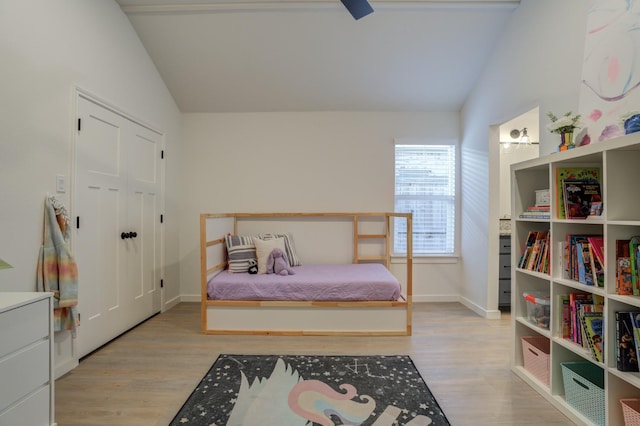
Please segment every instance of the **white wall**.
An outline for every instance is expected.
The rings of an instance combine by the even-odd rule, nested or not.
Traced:
[[[509,218],[511,215],[511,187],[510,166],[513,164],[535,158],[539,157],[539,145],[535,144],[519,147],[512,145],[506,149],[504,145],[500,145],[499,156],[499,164],[500,168],[499,181],[499,204],[500,208],[498,213],[500,218]]]
[[[126,17],[114,1],[65,0],[52,2],[48,0],[3,0],[0,4],[0,94],[0,127],[2,134],[0,138],[0,257],[13,265],[13,269],[0,271],[0,291],[35,291],[36,263],[42,236],[43,203],[46,192],[56,194],[55,179],[57,174],[65,175],[71,183],[73,126],[75,122],[73,94],[77,86],[98,96],[164,132],[167,149],[166,186],[166,255],[165,294],[167,301],[179,297],[178,236],[178,190],[180,183],[180,114],[172,98]],[[56,363],[69,361],[68,344],[70,340],[65,332],[56,335],[57,348]],[[78,264],[80,285],[91,278],[91,273]],[[71,194],[68,190],[59,197],[73,212]]]
[[[394,207],[394,137],[459,139],[459,113],[283,112],[282,113],[188,114],[183,115],[183,164],[184,188],[181,215],[181,276],[183,300],[199,300],[199,214],[231,212],[325,212],[392,211]],[[460,278],[457,264],[429,264],[415,266],[414,294],[426,300],[458,299]],[[330,246],[322,249],[330,251]]]
[[[464,286],[462,296],[467,305],[488,316],[494,315],[497,309],[498,261],[499,192],[490,188],[498,188],[499,170],[498,138],[494,127],[537,106],[540,106],[541,129],[546,125],[546,112],[551,111],[560,114],[570,110],[577,111],[583,55],[588,2],[583,0],[522,0],[509,23],[484,72],[462,111],[463,134],[462,139],[462,239],[462,270]],[[540,155],[552,153],[557,145],[556,136],[541,130]]]

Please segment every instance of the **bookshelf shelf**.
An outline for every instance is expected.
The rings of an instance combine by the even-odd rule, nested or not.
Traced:
[[[557,344],[560,345],[574,353],[594,363],[599,365],[600,367],[604,367],[603,363],[596,362],[596,361],[590,358],[590,353],[586,349],[579,345],[569,340],[559,337],[555,337],[553,341]]]
[[[519,323],[530,329],[534,332],[541,335],[546,337],[549,338],[551,337],[550,331],[537,326],[528,321],[528,319],[524,317],[517,317],[516,320]]]
[[[511,272],[512,292],[512,337],[511,370],[576,423],[582,425],[596,424],[566,401],[561,362],[589,362],[604,374],[604,400],[607,425],[619,425],[624,423],[620,398],[640,398],[640,373],[619,371],[617,365],[616,312],[640,310],[640,297],[616,294],[616,239],[627,239],[640,234],[640,199],[637,195],[637,185],[633,177],[640,163],[640,132],[618,138],[518,163],[511,166],[512,195],[512,265],[518,265],[530,233],[543,231],[549,234],[549,274],[514,267]],[[600,362],[594,359],[590,350],[563,336],[563,317],[559,297],[574,292],[583,292],[603,301],[604,360]],[[604,209],[601,215],[584,219],[561,219],[563,208],[561,188],[557,184],[559,168],[598,167],[599,180]],[[567,276],[564,246],[570,235],[601,235],[604,239],[604,287],[590,286]],[[550,386],[545,386],[524,367],[522,337],[534,335],[542,336],[549,339],[549,362]],[[523,293],[540,292],[550,295],[550,311],[549,330],[540,328],[528,321],[526,304]],[[535,190],[550,189],[550,219],[518,217],[535,203]]]

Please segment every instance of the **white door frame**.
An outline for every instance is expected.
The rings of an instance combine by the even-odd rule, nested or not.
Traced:
[[[76,227],[76,213],[78,184],[77,179],[78,174],[77,167],[77,147],[79,134],[77,117],[79,116],[79,100],[82,98],[110,111],[128,120],[153,132],[160,136],[160,148],[164,152],[166,146],[165,133],[150,125],[133,114],[128,113],[118,106],[95,95],[79,87],[75,87],[73,95],[72,145],[71,150],[72,159],[71,164],[70,195],[70,209],[72,220],[72,226]],[[160,210],[164,212],[165,202],[165,166],[164,161],[160,161],[158,170],[160,183]],[[160,224],[160,278],[163,279],[165,272],[165,227]],[[160,288],[160,312],[165,312],[165,295],[164,288]],[[74,345],[73,354],[77,354],[74,341]],[[73,248],[73,235],[70,243]]]

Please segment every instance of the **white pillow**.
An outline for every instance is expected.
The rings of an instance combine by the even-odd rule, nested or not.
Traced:
[[[301,266],[302,263],[297,253],[292,234],[290,233],[280,233],[278,234],[262,234],[257,237],[263,240],[268,240],[276,238],[283,238],[285,243],[286,252],[285,252],[288,258],[289,266]]]
[[[263,240],[256,238],[254,242],[256,248],[256,252],[258,264],[258,274],[265,274],[267,271],[267,260],[269,255],[273,249],[277,248],[281,249],[285,254],[286,252],[284,238],[278,238],[267,240]]]

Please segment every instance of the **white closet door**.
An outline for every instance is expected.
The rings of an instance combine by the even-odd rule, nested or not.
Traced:
[[[74,252],[79,272],[79,310],[81,318],[76,347],[78,357],[84,356],[143,320],[160,311],[161,303],[160,279],[161,261],[160,204],[161,200],[160,171],[160,135],[114,112],[79,96],[78,109],[81,125],[76,144],[76,196],[74,212],[80,222],[74,233]]]
[[[136,235],[125,240],[127,248],[127,258],[129,263],[130,285],[126,289],[126,296],[135,319],[135,323],[142,321],[160,310],[161,299],[160,294],[160,197],[160,135],[131,122],[132,128],[127,141],[128,153],[127,220],[130,232]]]

